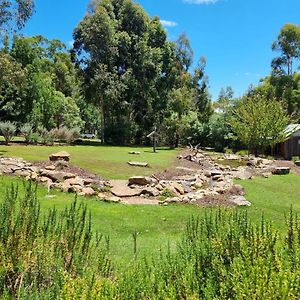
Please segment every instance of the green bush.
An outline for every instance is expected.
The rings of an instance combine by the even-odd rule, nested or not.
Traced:
[[[59,142],[64,142],[71,143],[73,142],[80,137],[80,130],[81,129],[77,128],[70,129],[64,126],[61,126],[63,127],[52,129],[50,132],[50,133],[54,140],[58,141]]]
[[[16,125],[13,123],[8,121],[6,122],[0,122],[0,130],[1,134],[4,138],[7,145],[12,141],[14,134],[15,136],[16,129]]]
[[[33,130],[33,126],[29,123],[27,123],[23,125],[20,129],[21,134],[23,135],[26,143],[28,144],[33,142],[32,140]]]
[[[13,186],[9,189],[3,202],[0,207],[0,290],[2,296],[6,293],[14,297],[25,298],[36,293],[51,291],[58,295],[63,286],[65,277],[75,278],[83,276],[83,278],[91,276],[95,273],[99,276],[108,276],[111,270],[109,261],[106,257],[106,250],[101,245],[102,236],[93,234],[91,230],[91,217],[87,210],[85,205],[75,202],[61,213],[54,208],[50,210],[46,216],[41,216],[39,202],[36,197],[36,187],[28,183],[25,187],[25,195],[19,197],[18,188]]]

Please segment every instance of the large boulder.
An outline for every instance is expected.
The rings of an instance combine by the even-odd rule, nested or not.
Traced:
[[[64,161],[69,162],[70,158],[70,154],[68,152],[64,151],[60,151],[60,152],[49,155],[50,162],[51,161],[55,161],[53,162],[61,160]]]
[[[133,176],[135,177],[130,177],[128,181],[129,183],[127,184],[132,185],[138,185],[143,186],[153,183],[151,178],[150,177],[138,176]]]
[[[275,175],[285,175],[290,173],[290,167],[277,167],[273,169],[272,173]]]

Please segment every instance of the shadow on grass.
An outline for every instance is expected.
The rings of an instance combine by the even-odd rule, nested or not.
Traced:
[[[0,151],[0,156],[2,156],[9,151],[3,150]]]

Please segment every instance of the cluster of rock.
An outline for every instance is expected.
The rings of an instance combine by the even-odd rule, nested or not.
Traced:
[[[183,167],[177,167],[185,171],[186,175],[175,176],[168,180],[159,178],[154,176],[149,177],[137,176],[129,178],[129,180],[115,180],[105,181],[95,177],[80,176],[71,172],[66,172],[64,167],[68,167],[70,158],[69,154],[65,152],[61,152],[50,156],[50,162],[42,167],[35,166],[21,158],[5,157],[0,157],[0,174],[19,176],[24,177],[28,180],[39,182],[47,186],[49,190],[53,188],[58,189],[64,192],[72,192],[82,196],[97,196],[102,200],[114,202],[125,202],[124,199],[135,197],[143,197],[166,205],[173,202],[180,203],[211,204],[214,199],[218,201],[224,201],[228,204],[248,206],[252,204],[244,198],[245,193],[243,187],[234,183],[234,179],[249,179],[253,176],[260,176],[269,177],[273,174],[282,174],[287,173],[289,168],[279,168],[275,166],[273,161],[249,156],[242,157],[233,155],[225,155],[221,157],[214,157],[208,153],[202,151],[196,150],[180,157],[180,159],[191,161],[198,166],[194,169]],[[222,164],[222,159],[224,162],[232,160],[241,160],[243,164],[235,168]]]

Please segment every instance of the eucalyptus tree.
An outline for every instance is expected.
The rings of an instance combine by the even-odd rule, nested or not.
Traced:
[[[34,0],[0,0],[0,32],[2,36],[17,30],[23,28],[25,24],[31,17],[34,11]]]
[[[300,66],[294,65],[300,58],[300,26],[292,24],[285,24],[281,29],[276,41],[272,45],[272,50],[280,52],[280,56],[276,58],[272,61],[272,66],[274,70],[278,69],[283,72],[289,76],[293,76],[293,70]]]
[[[76,61],[82,72],[85,79],[86,93],[87,97],[99,106],[102,116],[102,141],[107,141],[123,143],[131,141],[141,142],[151,127],[163,117],[161,113],[166,107],[166,95],[170,88],[166,82],[170,79],[169,73],[171,60],[174,48],[167,40],[166,33],[158,18],[150,18],[142,8],[131,0],[104,0],[93,4],[88,13],[74,31],[74,54],[76,54]]]

